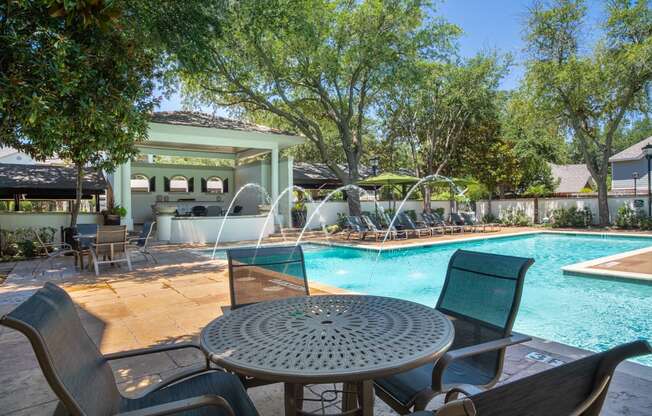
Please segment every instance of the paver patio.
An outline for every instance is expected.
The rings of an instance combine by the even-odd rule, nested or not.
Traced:
[[[6,313],[36,290],[47,280],[63,286],[77,303],[83,324],[102,352],[106,353],[180,341],[194,340],[207,323],[221,314],[224,307],[229,305],[228,278],[225,261],[207,259],[184,246],[159,246],[154,249],[159,265],[149,265],[142,261],[134,262],[134,271],[130,272],[123,268],[105,268],[105,272],[99,279],[89,272],[78,272],[72,269],[72,259],[63,259],[43,273],[31,276],[36,262],[19,262],[0,289],[0,313]],[[22,335],[7,328],[0,328],[0,415],[50,415],[57,401],[44,379],[28,343]],[[200,354],[193,351],[176,351],[112,363],[121,390],[126,394],[137,394],[139,390],[184,367],[202,363]],[[623,363],[616,374],[603,415],[652,415],[652,368],[632,363]],[[549,341],[535,340],[526,344],[509,348],[502,382],[512,380],[550,368],[550,364],[525,357],[530,353],[537,352],[562,361],[577,359],[588,352]],[[282,384],[251,389],[249,393],[262,415],[279,415],[283,413]],[[376,415],[395,414],[377,399]],[[329,288],[310,284],[313,294],[327,293]],[[313,390],[322,391],[330,386],[316,386]]]

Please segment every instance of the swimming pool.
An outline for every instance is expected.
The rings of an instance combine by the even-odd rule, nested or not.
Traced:
[[[535,258],[535,263],[527,273],[520,310],[514,327],[516,331],[594,351],[602,351],[617,344],[643,338],[652,339],[652,285],[639,283],[568,276],[563,275],[561,267],[579,262],[651,246],[652,238],[556,234],[532,234],[520,236],[486,239],[383,252],[376,265],[376,252],[362,249],[308,245],[304,247],[307,272],[310,280],[361,293],[402,298],[431,306],[435,305],[441,289],[450,257],[455,250],[462,249]],[[636,360],[652,367],[652,356]]]

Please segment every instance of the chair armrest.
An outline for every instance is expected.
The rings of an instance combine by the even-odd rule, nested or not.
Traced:
[[[447,403],[436,411],[435,416],[474,416],[478,414],[473,403],[470,399],[462,399]]]
[[[160,416],[173,414],[204,407],[213,407],[225,410],[228,416],[236,416],[233,410],[227,401],[223,397],[215,395],[205,395],[188,399],[180,400],[127,412],[117,414],[116,416]]]
[[[114,360],[157,353],[188,348],[193,348],[203,351],[199,345],[192,343],[180,343],[176,344],[162,345],[149,348],[137,349],[132,350],[113,353],[105,354],[104,358],[109,361]]]
[[[485,390],[474,385],[468,384],[456,384],[446,392],[444,403],[448,403],[448,402],[456,400],[460,394],[461,394],[467,397],[484,392]]]
[[[483,343],[448,351],[437,361],[433,370],[432,379],[432,386],[434,391],[443,391],[443,375],[447,367],[454,361],[463,358],[469,357],[488,352],[494,351],[505,348],[509,346],[529,341],[532,339],[528,336],[513,332],[511,336]]]

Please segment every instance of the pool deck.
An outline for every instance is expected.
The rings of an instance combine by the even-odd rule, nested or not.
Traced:
[[[169,246],[156,246],[153,251],[160,264],[152,265],[136,260],[132,273],[123,268],[105,267],[105,273],[99,278],[87,271],[79,272],[72,267],[72,259],[64,258],[32,277],[36,261],[18,262],[0,289],[0,314],[8,312],[48,281],[62,285],[76,302],[83,323],[93,340],[104,353],[197,339],[198,334],[207,323],[219,316],[229,303],[227,266],[224,260],[209,260],[192,250],[195,246]],[[45,381],[27,340],[20,333],[0,326],[0,415],[50,415],[56,404],[55,396]],[[113,369],[121,391],[127,395],[133,394],[175,372],[201,362],[202,357],[191,351],[176,351],[114,362]],[[652,414],[652,368],[628,362],[620,365],[609,391],[603,415],[624,415],[640,416]],[[525,344],[509,348],[501,384],[550,368],[554,360],[569,362],[590,352],[553,342],[536,339]],[[251,389],[249,393],[263,416],[282,414],[283,400],[282,385],[273,385]],[[377,399],[375,415],[396,414]],[[314,294],[329,293],[336,289],[325,286],[310,285]],[[512,232],[531,232],[526,229],[511,229]],[[436,407],[441,402],[435,401],[431,407]]]

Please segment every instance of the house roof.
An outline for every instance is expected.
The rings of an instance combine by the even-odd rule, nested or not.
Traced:
[[[554,193],[561,194],[580,193],[582,190],[592,178],[588,168],[583,164],[560,165],[550,164],[552,177],[559,181]]]
[[[71,166],[35,165],[12,164],[0,163],[0,197],[6,198],[16,194],[27,194],[27,198],[38,199],[38,198],[67,199],[74,198],[76,191],[76,168]],[[105,190],[108,186],[103,174],[86,168],[82,188],[85,195],[101,192]]]
[[[168,112],[156,112],[152,114],[151,122],[156,123],[186,126],[212,128],[231,130],[288,135],[295,135],[292,133],[273,128],[252,123],[199,112],[183,111],[170,111]]]
[[[642,148],[648,144],[652,144],[652,136],[637,143],[614,155],[608,160],[611,162],[618,162],[623,161],[638,160],[643,158]]]

